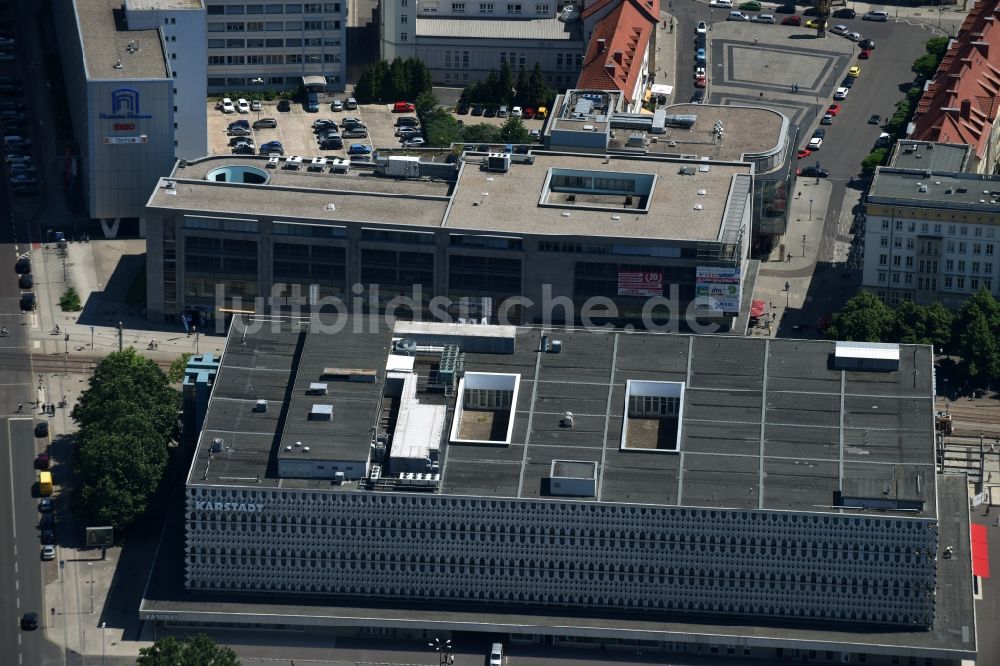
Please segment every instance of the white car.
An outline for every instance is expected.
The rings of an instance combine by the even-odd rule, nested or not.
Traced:
[[[754,22],[770,24],[775,24],[775,17],[771,14],[760,14],[755,16],[751,20]]]
[[[731,8],[733,4],[732,0],[711,0],[709,4],[710,7]]]
[[[838,35],[846,35],[849,31],[848,26],[841,24],[832,26],[829,30],[830,33]]]
[[[258,100],[254,100],[251,102],[251,106],[250,110],[253,111],[260,111],[262,110],[262,106],[260,101]]]
[[[249,103],[246,99],[240,98],[237,102],[237,108],[240,113],[250,113],[250,107]]]
[[[810,150],[819,150],[823,143],[823,139],[820,137],[812,137],[807,145]]]
[[[726,21],[735,21],[746,22],[750,21],[750,17],[742,12],[740,11],[731,11],[727,17]]]
[[[223,113],[228,114],[235,112],[235,106],[230,98],[223,98],[221,105],[221,109]]]
[[[54,545],[44,545],[41,551],[41,559],[44,561],[49,561],[54,560],[56,554]]]
[[[489,662],[489,666],[503,666],[503,648],[502,643],[493,643],[491,649]]]
[[[511,116],[514,117],[521,118],[523,115],[523,111],[522,107],[518,106],[514,106],[511,112]]]
[[[856,32],[848,32],[843,35],[846,39],[855,42],[859,42],[862,38],[861,34]]]
[[[695,68],[694,75],[695,78],[703,77],[707,76],[705,67],[700,66]]]
[[[833,96],[833,100],[845,100],[849,93],[850,89],[846,87],[838,87]]]
[[[876,10],[874,11],[870,11],[863,15],[862,20],[870,21],[883,22],[888,21],[888,12],[880,10]]]
[[[699,21],[696,26],[696,34],[707,34],[707,23],[704,21]]]

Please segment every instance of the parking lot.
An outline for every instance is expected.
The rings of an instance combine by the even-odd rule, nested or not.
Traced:
[[[212,154],[227,154],[231,152],[231,137],[227,133],[228,124],[238,119],[246,119],[252,124],[260,118],[273,118],[277,120],[278,128],[251,130],[251,136],[257,149],[267,141],[281,141],[285,155],[345,157],[351,144],[358,143],[374,148],[400,148],[399,138],[395,136],[397,119],[402,116],[415,116],[415,113],[393,113],[391,104],[361,105],[356,109],[333,113],[329,102],[323,103],[318,113],[307,113],[301,103],[292,103],[288,112],[278,112],[276,100],[271,102],[263,102],[260,112],[226,114],[216,109],[214,100],[207,104],[209,147]],[[331,119],[339,125],[345,117],[359,118],[368,128],[368,139],[344,139],[344,148],[339,150],[319,150],[311,124],[318,119]],[[466,114],[455,117],[467,125],[483,123],[498,126],[506,122],[507,118],[475,116]],[[541,129],[545,121],[537,119],[523,120],[526,129]]]

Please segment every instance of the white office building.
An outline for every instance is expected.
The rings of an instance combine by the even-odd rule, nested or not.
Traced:
[[[207,0],[208,90],[215,93],[231,90],[251,90],[257,87],[277,90],[295,88],[308,76],[323,76],[331,89],[343,90],[346,79],[346,31],[349,6],[347,1],[303,3],[299,2],[248,3],[232,0]]]

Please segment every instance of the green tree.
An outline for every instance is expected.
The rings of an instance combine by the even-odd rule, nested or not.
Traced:
[[[149,423],[150,429],[163,434],[164,445],[175,430],[180,399],[178,392],[171,388],[165,374],[154,362],[139,355],[134,348],[130,347],[120,352],[113,352],[100,362],[88,381],[89,387],[80,397],[70,415],[81,428],[93,425],[98,425],[113,432],[116,419],[136,414]]]
[[[909,299],[904,299],[895,310],[895,324],[888,338],[889,341],[911,344],[928,344],[941,348],[949,344],[952,335],[953,313],[939,303],[928,305],[920,305]]]
[[[888,148],[884,147],[875,149],[861,162],[861,168],[862,174],[869,176],[875,172],[876,167],[880,166],[885,164],[888,156]]]
[[[436,96],[429,92],[425,92],[417,97],[415,101],[415,111],[421,124],[425,126],[431,119],[431,114],[440,107]]]
[[[548,96],[548,91],[540,64],[537,61],[529,77],[527,93],[527,104],[535,106],[547,106]]]
[[[936,56],[939,60],[943,58],[948,48],[949,38],[945,36],[938,36],[930,39],[926,42],[925,47],[927,52]]]
[[[59,301],[60,308],[64,311],[80,311],[82,308],[81,301],[78,293],[73,286],[68,286]]]
[[[497,141],[498,127],[485,123],[478,123],[471,125],[467,125],[462,128],[462,139],[469,143],[489,143]]]
[[[388,74],[383,80],[381,99],[384,101],[399,101],[403,99],[408,95],[409,89],[409,82],[407,76],[407,69],[402,59],[397,57],[390,64],[388,70]]]
[[[1000,375],[1000,342],[996,333],[1000,324],[1000,305],[987,289],[983,288],[964,302],[955,316],[954,337],[955,349],[961,358],[960,367],[969,381],[975,384],[983,384]]]
[[[168,380],[171,384],[181,382],[184,377],[186,368],[188,361],[192,355],[191,353],[182,353],[179,357],[172,362],[167,374]]]
[[[409,90],[406,99],[415,99],[420,95],[424,93],[430,93],[432,89],[432,76],[430,70],[423,61],[416,58],[408,58],[406,62],[408,71]]]
[[[513,77],[510,66],[505,60],[502,64],[498,77],[496,94],[494,98],[498,103],[510,105],[513,93],[512,91],[514,86]]]
[[[385,61],[380,61],[364,67],[354,87],[354,96],[360,103],[365,104],[374,102],[380,99],[383,81],[387,73],[387,67]]]
[[[428,145],[436,147],[445,147],[462,140],[462,135],[456,119],[451,114],[439,109],[435,109],[426,116],[426,120],[422,121],[426,141]]]
[[[843,310],[833,315],[830,323],[825,332],[829,338],[839,340],[879,342],[887,339],[892,332],[895,324],[895,313],[871,292],[861,291],[847,302]]]
[[[217,645],[208,635],[200,634],[180,642],[170,635],[156,640],[150,647],[141,648],[136,662],[137,666],[239,666],[240,662],[232,649]]]
[[[939,62],[939,58],[935,55],[931,53],[925,53],[916,60],[911,67],[912,72],[922,79],[928,79],[932,77],[938,66]]]
[[[515,84],[516,92],[514,99],[514,103],[521,106],[529,106],[533,103],[529,98],[530,88],[529,77],[527,72],[524,67],[521,67],[518,73],[517,80]]]
[[[509,117],[498,130],[497,136],[497,140],[505,143],[522,144],[530,142],[530,135],[529,131],[524,125],[520,117]]]
[[[480,92],[482,99],[476,100],[485,103],[497,103],[497,100],[500,99],[500,86],[496,71],[491,71],[482,83]]]

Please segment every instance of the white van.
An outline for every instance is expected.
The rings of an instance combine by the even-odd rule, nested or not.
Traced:
[[[711,7],[728,8],[733,8],[733,0],[711,0],[709,4]]]
[[[489,662],[489,666],[502,666],[503,662],[503,648],[502,643],[493,643],[491,649]]]

